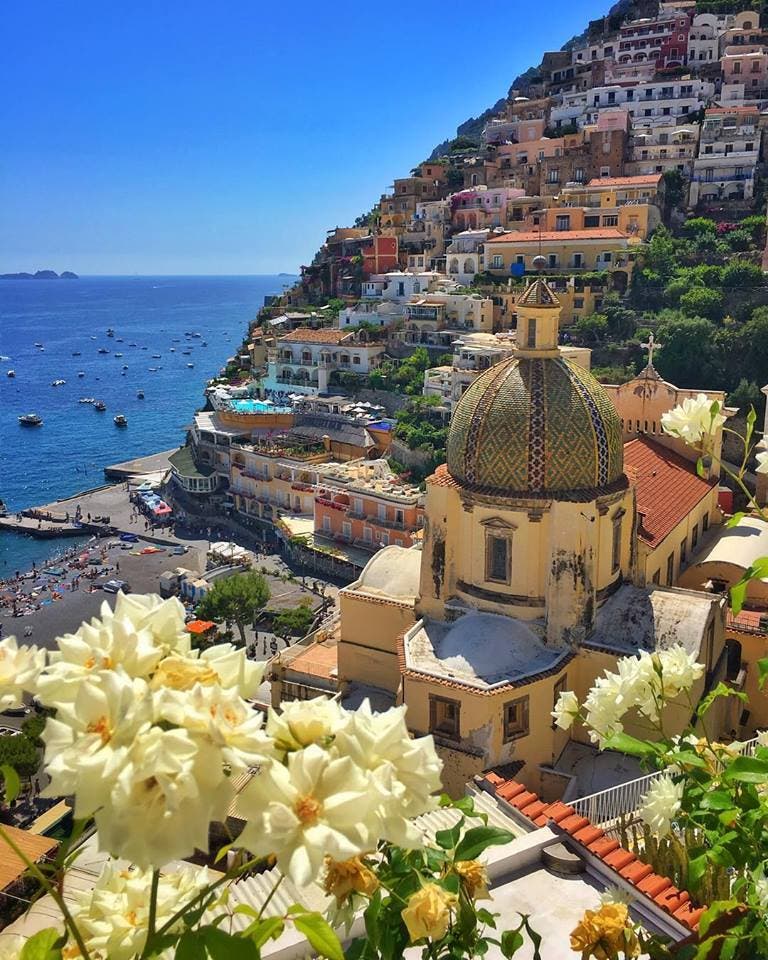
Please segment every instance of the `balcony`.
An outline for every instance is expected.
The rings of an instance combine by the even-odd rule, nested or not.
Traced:
[[[281,384],[311,387],[318,387],[318,382],[317,378],[310,378],[295,376],[284,376],[280,375],[275,378],[276,382]]]
[[[710,176],[706,175],[693,175],[691,180],[702,183],[711,183],[715,184],[719,183],[747,181],[753,180],[755,176],[755,172],[737,174],[732,172],[724,171],[717,171]]]

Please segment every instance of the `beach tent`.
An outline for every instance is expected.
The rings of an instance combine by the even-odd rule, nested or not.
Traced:
[[[165,516],[172,513],[172,509],[168,504],[163,501],[161,501],[158,505],[154,507],[153,511],[155,515],[160,516]]]

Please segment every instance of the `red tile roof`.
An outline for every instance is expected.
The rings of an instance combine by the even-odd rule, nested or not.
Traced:
[[[323,328],[319,329],[303,328],[298,328],[279,338],[279,342],[296,342],[317,343],[338,344],[347,338],[352,336],[351,331],[345,331],[333,328]]]
[[[700,501],[710,494],[716,483],[697,476],[695,464],[644,436],[624,444],[624,463],[625,473],[636,490],[637,510],[642,516],[638,532],[641,539],[655,548],[695,507]]]
[[[757,106],[726,106],[707,108],[705,111],[705,116],[729,115],[733,114],[748,115],[759,115],[759,110]]]
[[[574,808],[560,801],[545,803],[534,793],[515,780],[508,779],[494,769],[484,773],[483,777],[491,792],[514,807],[537,827],[552,823],[569,834],[572,842],[597,858],[635,888],[637,892],[651,899],[657,908],[672,916],[692,931],[697,929],[698,922],[706,907],[692,905],[689,893],[680,890],[666,877],[656,874],[651,866],[640,859],[632,852],[621,847],[618,840],[606,836],[602,829],[591,824],[587,818],[576,814]]]
[[[522,231],[512,232],[488,239],[485,243],[529,243],[541,241],[562,243],[572,241],[597,240],[628,240],[628,235],[615,228],[605,228],[603,229],[596,229],[561,231],[542,231],[540,235],[538,231]]]
[[[646,185],[655,186],[661,181],[662,174],[653,174],[651,175],[645,175],[618,177],[612,177],[594,178],[588,182],[587,187],[623,187],[642,186]]]

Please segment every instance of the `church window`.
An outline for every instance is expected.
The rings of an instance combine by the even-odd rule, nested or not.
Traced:
[[[693,551],[697,545],[698,541],[699,532],[698,527],[698,523],[693,526],[691,537],[691,550]]]
[[[561,694],[565,692],[568,688],[567,674],[565,674],[554,684],[553,693],[553,709],[556,706]],[[553,729],[557,726],[553,721],[552,725]]]
[[[666,585],[672,585],[674,577],[674,552],[668,556],[666,566]]]
[[[703,532],[707,532],[709,528],[709,515],[707,512],[702,519],[702,526]]]
[[[436,696],[430,696],[430,732],[454,739],[460,738],[460,702]]]
[[[529,734],[529,698],[526,696],[509,702],[504,705],[504,743]]]
[[[489,532],[486,537],[486,580],[504,583],[509,583],[510,575],[510,540],[508,536],[500,536]]]
[[[681,568],[685,564],[687,557],[687,538],[685,538],[681,541],[680,548],[680,562]]]
[[[529,319],[527,326],[527,339],[526,346],[533,349],[536,345],[536,319]]]
[[[621,540],[622,530],[621,517],[619,516],[613,519],[612,544],[612,573],[616,573],[619,569],[621,564]]]

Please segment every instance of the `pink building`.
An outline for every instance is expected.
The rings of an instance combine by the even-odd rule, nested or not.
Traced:
[[[720,60],[724,83],[743,83],[746,97],[754,96],[758,91],[764,91],[768,85],[768,51],[761,45],[735,45],[726,47],[723,55]]]
[[[315,497],[314,516],[314,532],[316,536],[373,551],[390,544],[408,547],[413,545],[423,523],[423,493],[416,487],[396,483],[386,484],[370,481],[354,483],[343,490],[328,487]]]
[[[680,66],[687,62],[688,39],[690,27],[690,17],[686,14],[679,13],[654,19],[645,19],[633,21],[621,27],[617,58],[620,64],[654,62],[657,68]]]
[[[487,187],[489,188],[465,190],[450,196],[452,225],[459,230],[480,229],[491,229],[498,226],[504,226],[507,221],[507,207],[510,202],[526,195],[522,188],[500,187]]]

